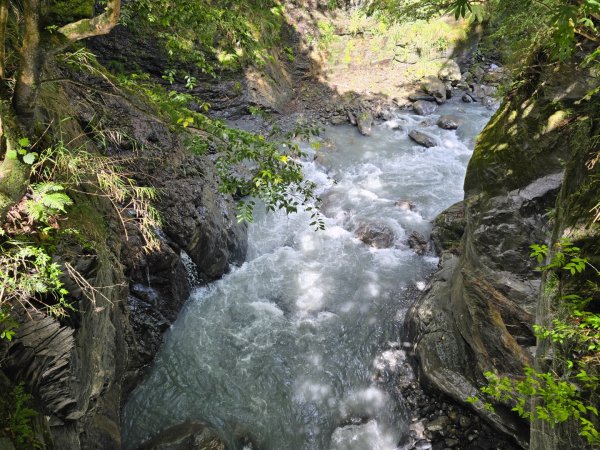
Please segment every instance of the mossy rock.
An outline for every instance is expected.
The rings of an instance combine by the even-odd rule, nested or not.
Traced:
[[[64,24],[86,18],[93,17],[95,2],[90,0],[51,0],[49,7],[49,14],[50,22],[54,24]]]
[[[585,85],[588,75],[572,71],[570,67],[561,67],[560,71],[569,73],[572,77],[563,77],[559,80],[568,84],[553,83],[542,83],[533,72],[529,80],[509,94],[499,109],[479,136],[473,155],[468,167],[465,183],[465,192],[467,196],[484,193],[494,195],[521,188],[541,177],[564,170],[565,161],[569,160],[577,147],[586,148],[594,148],[593,137],[581,122],[597,116],[598,108],[589,101],[589,106],[581,108],[573,97],[565,97],[572,85]]]

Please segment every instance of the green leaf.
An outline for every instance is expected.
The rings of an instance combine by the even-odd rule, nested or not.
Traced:
[[[6,158],[10,160],[16,160],[18,156],[17,151],[12,149],[10,150],[8,150],[6,154]]]
[[[37,155],[34,153],[27,153],[27,154],[23,156],[23,162],[26,164],[31,165],[35,162],[36,158]]]
[[[30,144],[30,142],[28,138],[26,137],[19,139],[18,144],[22,147],[28,147]]]

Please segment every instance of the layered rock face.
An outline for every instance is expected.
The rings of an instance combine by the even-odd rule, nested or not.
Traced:
[[[562,235],[566,223],[551,219],[561,186],[578,185],[582,180],[574,180],[569,171],[564,176],[564,161],[584,160],[574,149],[592,145],[593,126],[582,132],[576,123],[589,115],[586,104],[576,103],[595,83],[588,73],[576,72],[570,65],[529,76],[521,87],[509,95],[479,138],[465,179],[465,200],[440,215],[436,221],[433,236],[436,247],[441,253],[441,269],[432,280],[429,290],[410,312],[409,321],[423,381],[460,402],[476,394],[485,380],[483,372],[490,371],[503,375],[520,375],[524,365],[533,365],[536,341],[532,328],[539,307],[540,273],[535,271],[536,263],[529,258],[529,244],[547,243],[552,235]],[[473,407],[500,429],[511,435],[524,447],[529,446],[529,426],[508,410],[498,406],[495,412],[486,411],[480,402]],[[547,446],[532,443],[533,448],[560,448],[560,446]]]

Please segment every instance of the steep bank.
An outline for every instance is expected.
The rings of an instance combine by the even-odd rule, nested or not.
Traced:
[[[218,192],[217,177],[210,157],[195,155],[187,149],[182,135],[168,127],[152,109],[133,93],[118,89],[105,79],[54,67],[56,78],[77,80],[54,83],[43,92],[43,100],[70,120],[65,121],[59,116],[65,139],[75,139],[90,152],[112,157],[129,173],[134,174],[137,185],[157,187],[160,193],[156,206],[164,220],[158,250],[149,253],[143,252],[144,241],[138,230],[126,219],[133,216],[133,205],[123,209],[119,218],[106,198],[83,194],[76,195],[67,226],[80,231],[82,238],[63,239],[57,252],[63,269],[68,264],[80,273],[81,278],[64,278],[75,311],[61,322],[53,317],[36,316],[18,329],[15,338],[5,349],[3,368],[15,383],[26,382],[27,390],[33,393],[44,416],[49,417],[46,448],[120,448],[120,415],[121,401],[138,381],[160,345],[163,332],[175,318],[190,291],[190,285],[181,256],[185,251],[194,262],[201,280],[214,280],[228,270],[228,266],[244,258],[246,248],[244,227],[236,222],[232,199]]]
[[[533,322],[549,324],[554,316],[546,313],[557,308],[558,298],[541,297],[541,274],[534,270],[536,264],[529,258],[529,244],[555,241],[565,234],[579,239],[573,224],[589,223],[589,213],[581,215],[585,207],[573,208],[565,193],[581,190],[590,185],[595,173],[585,169],[585,164],[597,150],[597,106],[592,102],[578,101],[599,82],[588,70],[577,70],[573,63],[527,73],[519,88],[509,94],[478,140],[465,180],[465,200],[436,221],[438,245],[442,250],[442,269],[432,280],[429,290],[411,311],[410,320],[422,381],[461,402],[476,394],[485,381],[482,373],[489,371],[518,377],[524,366],[534,364],[536,340],[533,331]],[[512,436],[524,447],[529,447],[529,425],[505,407],[497,406],[495,413],[483,409],[483,403],[474,405],[481,415]],[[560,448],[559,439],[560,429],[551,429],[536,422],[531,439],[532,448]],[[595,224],[581,235],[582,241],[597,239]],[[549,351],[543,344],[538,348],[537,363]],[[570,448],[584,448],[585,443],[574,440]],[[590,192],[586,197],[590,208],[590,197],[598,198]]]

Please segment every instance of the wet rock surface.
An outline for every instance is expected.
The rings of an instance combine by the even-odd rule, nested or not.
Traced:
[[[441,264],[424,295],[409,312],[409,327],[416,344],[420,378],[426,384],[444,393],[455,401],[464,403],[466,398],[478,393],[485,383],[483,372],[490,371],[513,377],[521,376],[524,366],[533,364],[533,347],[536,343],[532,328],[535,316],[540,307],[540,277],[529,255],[531,243],[542,242],[556,233],[553,229],[555,223],[546,213],[557,205],[557,196],[566,179],[563,175],[564,161],[572,158],[567,149],[579,145],[559,127],[545,126],[572,106],[569,100],[556,101],[557,86],[547,87],[545,74],[531,86],[523,85],[501,107],[480,136],[469,164],[465,181],[465,201],[450,208],[437,218],[432,235],[437,251],[441,253]],[[502,407],[496,407],[495,412],[485,410],[480,403],[469,406],[496,428],[510,435],[524,448],[530,444],[530,426]],[[471,89],[468,96],[484,103],[493,101],[494,90],[481,85],[490,69],[480,68],[470,74]],[[557,432],[532,428],[531,442],[538,448],[561,448],[549,442],[556,438]],[[552,73],[565,87],[577,84],[570,67],[563,66],[564,78]],[[523,102],[530,102],[531,112],[521,116],[519,112]],[[530,92],[534,87],[539,95],[531,102]],[[572,430],[564,435],[574,436]]]
[[[226,450],[226,445],[217,434],[206,424],[199,422],[190,422],[188,421],[162,431],[155,437],[140,446],[138,450]]]
[[[359,226],[355,233],[358,239],[359,239],[367,245],[376,248],[389,248],[394,245],[395,235],[392,229],[385,225],[381,224],[366,223]]]
[[[462,121],[460,118],[453,115],[443,115],[438,119],[437,124],[440,128],[447,130],[453,130],[457,129],[460,125]]]
[[[429,242],[424,236],[417,232],[412,232],[409,237],[407,241],[408,246],[413,250],[416,254],[421,255],[425,254],[429,249]]]
[[[423,390],[417,382],[412,382],[404,385],[399,388],[401,398],[410,407],[411,411],[409,430],[409,442],[402,444],[399,448],[403,450],[443,450],[447,449],[466,450],[517,450],[521,448],[513,442],[502,436],[470,410],[457,405],[447,398]]]
[[[418,144],[428,148],[436,146],[437,142],[435,138],[425,133],[417,130],[413,130],[409,132],[409,137]]]
[[[361,110],[356,117],[356,124],[358,129],[361,134],[365,136],[369,136],[372,131],[373,120],[373,116],[371,112],[367,110]]]
[[[425,100],[418,100],[411,106],[416,114],[424,116],[434,113],[437,109],[437,105],[433,102]]]

